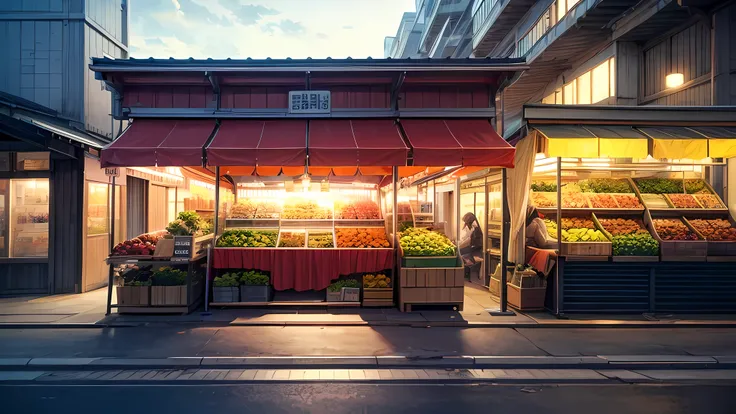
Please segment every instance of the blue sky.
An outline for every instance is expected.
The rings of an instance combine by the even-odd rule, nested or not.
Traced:
[[[414,11],[414,0],[130,0],[130,49],[132,57],[183,58],[247,58],[283,58],[366,57],[383,58],[383,37],[395,35],[403,12]]]

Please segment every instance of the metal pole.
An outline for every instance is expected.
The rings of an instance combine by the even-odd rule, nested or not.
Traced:
[[[116,178],[112,175],[112,193],[111,197],[110,220],[110,229],[109,252],[112,253],[115,243],[115,200],[116,202],[115,192]],[[109,264],[108,285],[106,315],[110,315],[111,311],[112,291],[114,275],[113,269],[114,265]]]
[[[209,299],[211,270],[213,258],[213,245],[217,239],[219,227],[220,197],[220,166],[215,166],[215,204],[214,219],[213,240],[207,250],[205,290],[205,312],[209,312]]]
[[[393,244],[396,254],[397,259],[396,263],[399,264],[400,263],[398,243],[399,243],[398,232],[398,225],[397,221],[398,215],[398,183],[399,167],[395,165],[392,169],[392,174],[393,178],[392,183],[392,202],[393,206],[392,213],[393,216],[392,221],[392,230]],[[399,280],[395,277],[398,275],[394,275],[394,281]]]
[[[559,255],[561,251],[562,243],[561,236],[562,238],[561,219],[562,211],[561,204],[562,200],[561,189],[561,159],[559,156],[557,160],[556,183],[557,187],[557,230],[558,252],[555,283],[555,313],[559,315],[561,297],[560,296],[560,279],[561,275],[559,271],[561,259]]]
[[[501,249],[501,270],[502,270],[500,282],[500,313],[507,313],[507,283],[508,261],[508,244],[510,229],[510,213],[508,208],[507,195],[507,169],[503,167],[502,172],[501,194],[502,202],[502,226]]]

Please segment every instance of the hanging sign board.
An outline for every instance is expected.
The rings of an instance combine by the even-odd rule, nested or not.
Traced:
[[[105,175],[108,177],[112,177],[119,178],[120,176],[120,169],[119,167],[115,167],[113,168],[105,168]]]
[[[326,180],[320,182],[320,191],[323,192],[329,192],[330,188],[329,182]]]
[[[330,91],[289,91],[289,113],[300,114],[329,114],[331,111],[331,98]]]

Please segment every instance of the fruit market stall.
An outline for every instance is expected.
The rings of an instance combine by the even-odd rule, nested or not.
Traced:
[[[694,127],[695,113],[682,114],[681,127],[651,126],[660,123],[671,125],[673,121],[669,109],[647,111],[606,109],[548,107],[529,105],[524,112],[533,128],[528,138],[536,141],[537,155],[530,176],[529,201],[542,215],[549,235],[558,241],[559,262],[548,290],[547,307],[557,313],[592,312],[722,311],[736,310],[732,299],[736,286],[733,282],[736,269],[724,263],[736,261],[736,228],[727,204],[711,182],[726,168],[726,159],[736,155],[714,144],[707,131]],[[706,118],[719,118],[706,112],[697,114]]]

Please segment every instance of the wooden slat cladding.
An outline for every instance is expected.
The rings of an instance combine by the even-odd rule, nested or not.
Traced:
[[[216,101],[210,86],[167,86],[161,87],[139,86],[130,86],[125,89],[123,104],[126,107],[161,108],[216,108]]]
[[[683,73],[685,83],[710,73],[711,66],[710,30],[703,22],[699,22],[673,35],[644,51],[644,85],[643,96],[653,95],[666,89],[665,80],[666,76],[671,73]],[[711,105],[709,100],[705,105]],[[674,103],[676,105],[685,105],[685,103],[680,104]]]
[[[459,86],[432,86],[407,86],[402,93],[399,103],[399,109],[420,108],[459,108],[463,109],[478,108],[490,108],[490,93],[488,87],[467,85]]]
[[[333,86],[328,88],[331,92],[332,108],[345,108],[364,109],[369,108],[373,109],[390,108],[390,85],[376,85],[372,86],[366,85],[357,85],[355,86]]]
[[[84,222],[83,218],[84,166],[82,152],[78,149],[77,154],[78,159],[56,159],[52,157],[52,166],[50,219],[49,256],[48,274],[53,278],[51,293],[79,293],[82,271],[82,235]]]

